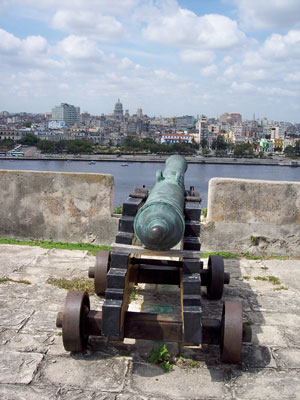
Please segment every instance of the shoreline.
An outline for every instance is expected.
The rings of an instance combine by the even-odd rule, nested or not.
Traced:
[[[160,156],[156,155],[147,155],[143,156],[139,155],[122,155],[119,157],[112,155],[88,155],[78,156],[66,155],[64,156],[41,156],[23,157],[1,156],[0,160],[8,160],[12,161],[16,160],[33,161],[59,161],[70,162],[74,161],[91,162],[99,162],[103,161],[108,162],[130,163],[134,162],[153,163],[164,163],[168,156],[169,155],[164,155]],[[218,164],[241,165],[253,165],[276,166],[284,166],[295,167],[300,166],[300,161],[293,161],[289,159],[282,158],[274,159],[230,158],[229,158],[194,156],[185,156],[188,163],[203,164]]]

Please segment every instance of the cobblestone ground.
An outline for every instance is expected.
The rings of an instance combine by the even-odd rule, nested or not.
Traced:
[[[1,258],[0,279],[6,277],[14,281],[0,282],[0,399],[4,400],[105,399],[113,400],[173,399],[300,399],[300,260],[282,260],[252,261],[244,259],[225,260],[225,269],[231,273],[231,283],[225,287],[224,300],[241,300],[243,304],[244,320],[252,325],[253,335],[252,343],[243,345],[243,358],[239,365],[224,365],[219,362],[219,349],[215,346],[205,346],[201,349],[182,349],[176,344],[167,343],[167,347],[174,358],[174,366],[172,372],[164,373],[161,368],[146,362],[146,357],[151,349],[156,346],[157,342],[127,340],[123,343],[108,343],[102,338],[91,338],[89,348],[84,354],[71,354],[64,351],[60,330],[55,327],[56,313],[62,310],[67,291],[46,283],[49,277],[86,277],[89,266],[94,266],[95,258],[83,251],[48,250],[37,247],[0,245]],[[136,300],[130,305],[132,309],[143,307],[143,311],[160,310],[164,312],[175,312],[178,308],[179,294],[177,289],[148,285],[143,291],[140,285],[137,290]],[[208,302],[203,295],[204,316],[220,318],[222,304],[218,301]],[[91,309],[99,309],[103,300],[91,295]]]

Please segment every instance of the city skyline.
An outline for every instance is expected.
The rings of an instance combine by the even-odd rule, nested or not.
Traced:
[[[182,0],[124,0],[120,2],[109,0],[71,1],[45,0],[39,4],[33,0],[0,0],[0,56],[1,60],[0,101],[0,111],[41,113],[50,112],[54,105],[63,102],[78,105],[81,109],[95,115],[112,113],[116,99],[120,98],[125,108],[133,115],[139,107],[150,116],[206,115],[214,118],[225,112],[242,114],[245,119],[266,117],[271,120],[280,121],[300,122],[300,75],[299,68],[300,46],[300,2],[296,0],[261,1],[257,0],[214,0],[210,1]]]

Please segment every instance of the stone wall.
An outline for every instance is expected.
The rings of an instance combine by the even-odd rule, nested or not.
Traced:
[[[209,181],[208,202],[208,210],[207,221],[201,225],[201,234],[202,250],[209,251],[225,251],[255,254],[300,256],[300,182],[285,182],[239,179],[214,178]]]
[[[88,242],[98,244],[110,244],[117,231],[118,220],[111,217],[113,210],[113,198],[114,180],[112,175],[104,174],[68,173],[0,170],[0,237],[30,239],[51,239],[55,241],[72,242]]]

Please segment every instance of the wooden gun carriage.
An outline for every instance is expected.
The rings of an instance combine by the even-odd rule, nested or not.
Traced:
[[[241,302],[224,301],[221,319],[206,319],[202,317],[201,287],[205,285],[207,297],[212,300],[221,300],[224,284],[229,284],[230,276],[224,270],[224,263],[222,257],[215,255],[210,255],[206,269],[200,258],[200,226],[201,204],[200,193],[192,187],[186,191],[184,187],[184,174],[187,168],[186,160],[177,154],[167,159],[165,170],[156,173],[156,184],[151,191],[144,187],[135,187],[128,199],[123,205],[123,212],[119,222],[119,230],[109,252],[101,251],[97,254],[95,267],[89,269],[89,277],[94,279],[96,293],[100,296],[106,295],[101,311],[90,310],[90,303],[88,293],[79,291],[69,291],[65,302],[64,311],[57,314],[57,327],[62,327],[63,344],[67,351],[83,351],[88,343],[89,336],[103,336],[116,340],[128,338],[156,340],[181,343],[186,346],[198,346],[204,344],[220,345],[220,358],[222,362],[236,363],[240,361],[242,342],[251,342],[251,328],[243,324]],[[137,283],[175,285],[180,286],[180,314],[160,314],[128,311],[128,306],[133,288]]]

